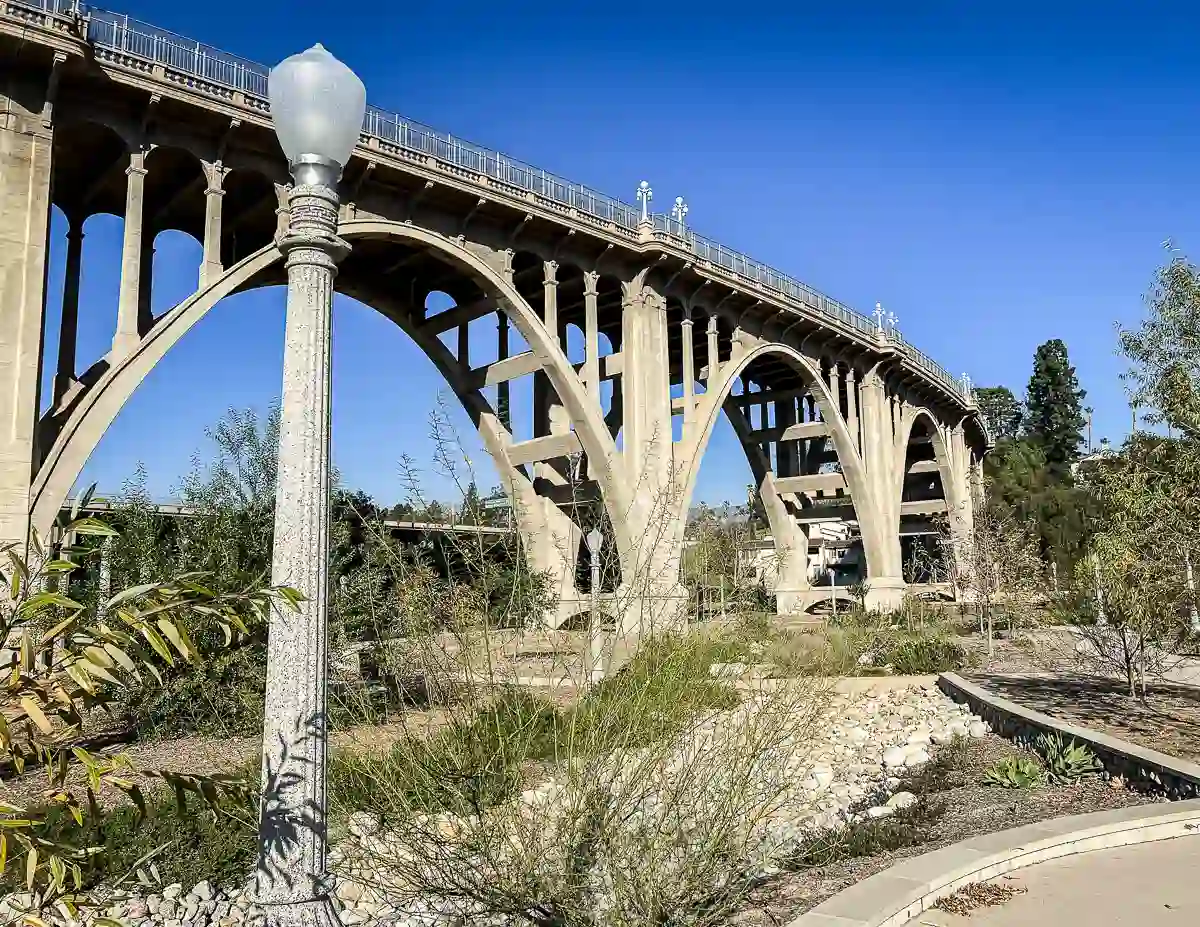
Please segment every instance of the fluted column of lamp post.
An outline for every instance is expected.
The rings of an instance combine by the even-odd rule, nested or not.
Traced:
[[[338,263],[350,249],[337,235],[338,201],[336,185],[360,133],[365,109],[365,87],[350,70],[319,45],[285,60],[270,73],[268,89],[275,130],[293,175],[288,229],[277,245],[285,255],[288,283],[279,455],[272,564],[272,584],[293,587],[304,598],[294,610],[281,603],[272,610],[269,632],[257,881],[257,895],[270,927],[327,927],[338,922],[330,902],[326,871],[326,658],[330,501],[331,330],[333,285]]]

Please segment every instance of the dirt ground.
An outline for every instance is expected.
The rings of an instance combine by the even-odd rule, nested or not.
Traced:
[[[977,664],[961,674],[973,682],[1008,699],[1052,717],[1179,758],[1200,763],[1200,686],[1162,680],[1149,680],[1146,699],[1131,697],[1123,680],[1098,678],[1076,672],[1064,647],[997,641],[992,655],[977,638],[965,639],[977,654]]]

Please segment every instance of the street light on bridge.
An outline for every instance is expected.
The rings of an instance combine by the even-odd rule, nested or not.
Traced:
[[[333,283],[338,262],[351,250],[337,235],[338,201],[336,186],[362,129],[366,91],[360,79],[319,44],[282,62],[269,73],[268,88],[273,124],[293,177],[287,234],[277,243],[285,258],[288,286],[276,504],[272,564],[272,584],[294,587],[304,598],[295,611],[275,606],[269,629],[257,883],[258,900],[271,927],[336,925],[326,875],[326,650],[330,501],[331,329]]]
[[[641,222],[645,223],[649,222],[649,204],[653,197],[652,189],[648,181],[642,180],[637,189],[636,197],[641,206]]]

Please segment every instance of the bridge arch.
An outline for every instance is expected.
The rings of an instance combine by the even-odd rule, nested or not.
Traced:
[[[775,489],[769,462],[748,438],[748,428],[743,417],[728,408],[734,382],[759,358],[774,357],[782,360],[794,370],[813,397],[823,420],[830,426],[830,437],[844,476],[857,519],[864,528],[862,535],[868,571],[879,571],[888,560],[879,542],[882,532],[877,530],[882,511],[873,496],[863,461],[847,423],[838,409],[819,369],[811,359],[795,348],[783,343],[759,344],[722,366],[716,382],[702,394],[698,394],[692,425],[685,425],[685,439],[679,453],[679,487],[681,494],[681,511],[688,511],[702,460],[719,415],[725,409],[749,458],[776,542],[780,548],[798,543],[793,520]]]
[[[904,483],[909,471],[908,453],[913,434],[919,425],[923,427],[930,438],[938,473],[947,504],[952,507],[957,500],[952,498],[954,486],[953,482],[950,456],[945,435],[936,418],[928,408],[909,406],[905,411],[900,432],[897,436],[897,453],[895,457],[897,467],[895,489],[898,498],[902,495]]]
[[[279,249],[272,243],[242,259],[219,277],[164,314],[129,354],[95,372],[95,379],[64,409],[54,410],[52,417],[62,422],[31,486],[30,522],[39,532],[46,533],[91,453],[137,387],[177,341],[227,295],[258,285],[264,278],[281,272]],[[405,223],[373,219],[356,219],[342,223],[338,232],[350,242],[377,239],[406,243],[424,251],[466,276],[494,298],[498,309],[506,314],[530,348],[565,407],[601,492],[620,545],[627,548],[630,542],[623,518],[630,501],[614,470],[615,446],[598,409],[588,402],[580,380],[553,338],[514,286],[480,256],[439,234]],[[514,471],[506,452],[506,437],[477,395],[467,401],[467,410],[477,422],[482,422],[481,434],[503,477]],[[453,355],[436,337],[404,325],[452,384],[458,370]],[[378,293],[368,303],[397,323],[405,317],[398,304],[378,306]],[[342,280],[338,290],[352,296],[370,295],[352,280]]]

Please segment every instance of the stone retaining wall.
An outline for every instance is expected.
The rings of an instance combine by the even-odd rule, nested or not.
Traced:
[[[1165,794],[1174,799],[1200,797],[1200,765],[1059,720],[1015,703],[968,681],[952,672],[939,675],[938,686],[951,698],[967,705],[999,734],[1015,742],[1032,744],[1043,733],[1057,733],[1085,744],[1092,749],[1111,776],[1119,776],[1132,787]]]

